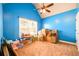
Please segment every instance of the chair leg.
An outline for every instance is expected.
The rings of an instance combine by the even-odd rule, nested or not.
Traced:
[[[0,56],[2,56],[2,53],[0,49]]]
[[[2,49],[2,47],[0,51],[0,56],[4,56]]]

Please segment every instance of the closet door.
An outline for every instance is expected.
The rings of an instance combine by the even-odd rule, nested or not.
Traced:
[[[78,49],[79,52],[79,11],[76,16],[76,41]]]

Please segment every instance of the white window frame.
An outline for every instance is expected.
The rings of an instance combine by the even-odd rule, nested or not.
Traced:
[[[27,34],[36,35],[37,33],[37,25],[38,25],[37,21],[24,18],[20,17],[19,18],[19,36],[20,38],[22,33]],[[36,28],[33,30],[31,30],[31,28]],[[22,23],[23,23],[23,24],[22,25]],[[29,30],[26,30],[27,29]]]

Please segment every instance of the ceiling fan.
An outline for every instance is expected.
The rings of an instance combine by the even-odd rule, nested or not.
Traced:
[[[42,7],[37,9],[38,10],[39,10],[41,14],[46,12],[50,12],[48,13],[52,12],[46,8],[48,8],[52,6],[53,5],[55,4],[53,3],[51,3],[46,6],[44,4],[44,2]]]

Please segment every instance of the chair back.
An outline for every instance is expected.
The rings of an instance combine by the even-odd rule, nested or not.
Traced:
[[[1,47],[2,55],[5,56],[9,56],[9,53],[6,41],[4,40],[6,39],[1,38]]]

